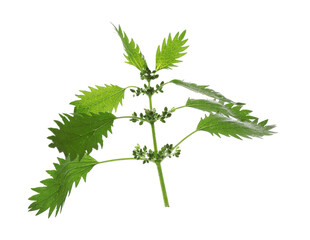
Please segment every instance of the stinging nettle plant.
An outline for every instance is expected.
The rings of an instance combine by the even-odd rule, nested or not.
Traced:
[[[151,84],[159,77],[158,72],[163,69],[170,69],[180,62],[179,58],[185,55],[186,46],[185,31],[176,34],[172,39],[171,33],[157,49],[155,70],[151,71],[139,47],[132,39],[130,40],[120,26],[118,28],[113,25],[123,44],[126,54],[127,63],[136,67],[140,72],[140,78],[146,83],[141,87],[135,86],[121,87],[114,85],[110,85],[91,87],[89,91],[81,91],[82,95],[76,95],[79,99],[71,103],[74,107],[74,114],[60,114],[61,121],[55,121],[58,127],[48,129],[54,134],[47,138],[51,139],[50,147],[57,148],[60,153],[64,153],[65,158],[58,158],[58,163],[54,163],[55,169],[46,171],[52,177],[41,181],[44,186],[31,189],[37,193],[28,199],[32,201],[29,207],[29,211],[37,211],[36,216],[49,209],[49,218],[55,209],[55,217],[62,209],[66,198],[70,193],[73,185],[77,186],[82,178],[86,181],[86,176],[94,166],[104,163],[117,161],[130,160],[140,161],[144,163],[154,162],[157,168],[165,207],[169,207],[168,199],[161,166],[161,162],[168,157],[179,157],[180,153],[179,145],[189,137],[199,131],[208,132],[212,135],[234,137],[238,139],[264,136],[273,134],[272,130],[276,125],[267,125],[267,120],[259,122],[258,118],[249,114],[253,111],[243,109],[243,103],[235,102],[206,86],[174,79],[170,81]],[[108,138],[108,132],[112,133],[113,122],[120,119],[127,119],[140,125],[146,123],[150,124],[154,149],[149,149],[145,147],[135,146],[131,157],[98,161],[90,156],[91,151],[103,145],[103,137]],[[158,120],[165,123],[167,118],[171,117],[174,112],[183,108],[194,108],[208,113],[199,121],[195,130],[186,136],[176,144],[167,144],[158,149],[155,130],[155,124]],[[201,94],[205,98],[197,99],[189,98],[183,106],[169,108],[165,107],[162,112],[157,112],[153,105],[152,98],[153,94],[161,94],[166,84],[173,84]],[[136,96],[147,95],[150,108],[139,114],[135,112],[130,116],[116,116],[111,112],[116,111],[123,100],[127,88]]]

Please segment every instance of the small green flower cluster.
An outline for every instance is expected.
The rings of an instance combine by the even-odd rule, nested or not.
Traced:
[[[133,151],[133,155],[135,159],[139,160],[143,160],[143,164],[151,162],[155,162],[158,161],[160,162],[167,157],[171,158],[172,156],[179,157],[181,151],[178,146],[175,150],[172,144],[168,144],[164,145],[161,149],[157,154],[157,157],[155,157],[155,152],[149,148],[149,151],[145,145],[142,149],[138,143],[137,145]]]
[[[162,90],[165,83],[163,81],[159,84],[156,84],[156,88],[147,86],[148,85],[144,84],[144,88],[139,88],[139,87],[135,89],[131,89],[129,90],[135,94],[132,96],[139,96],[141,94],[146,94],[147,96],[151,96],[155,94],[155,93],[159,93],[159,92],[163,93],[163,90]]]
[[[139,123],[139,125],[141,125],[145,122],[153,123],[159,120],[164,123],[166,122],[165,119],[171,117],[173,111],[174,113],[175,109],[176,108],[172,108],[170,111],[166,106],[163,111],[162,114],[158,114],[154,108],[152,110],[146,109],[144,109],[146,114],[140,113],[139,118],[136,112],[133,113],[131,118],[130,121],[135,122],[141,121]]]
[[[140,72],[140,76],[141,80],[145,80],[150,81],[158,78],[159,77],[158,73],[157,75],[155,69],[154,71],[150,71],[150,70],[147,66]]]
[[[146,146],[144,146],[142,150],[139,144],[137,144],[137,145],[133,151],[133,155],[135,159],[139,160],[143,160],[143,164],[148,163],[150,162],[148,161],[154,161],[154,157],[155,155],[153,151],[150,148],[148,151]]]
[[[178,146],[175,150],[172,144],[167,144],[165,145],[164,145],[158,153],[157,158],[157,159],[161,161],[165,158],[167,157],[171,158],[172,156],[179,157],[180,155],[181,150],[180,150]]]

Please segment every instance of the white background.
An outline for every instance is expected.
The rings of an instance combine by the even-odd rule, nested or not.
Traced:
[[[310,40],[310,14],[309,1],[262,0],[258,1],[102,1],[26,1],[2,0],[0,4],[0,21],[1,153],[0,196],[1,239],[106,239],[112,240],[127,239],[155,239],[266,240],[287,239],[310,240],[309,88]],[[155,165],[132,161],[111,163],[96,166],[88,175],[87,183],[81,182],[67,199],[62,213],[56,217],[47,218],[46,212],[38,216],[33,212],[27,212],[28,198],[35,193],[29,188],[40,186],[40,181],[49,176],[44,170],[53,169],[53,164],[61,154],[47,146],[50,142],[46,137],[51,134],[47,128],[55,126],[53,120],[59,119],[58,113],[70,113],[74,109],[69,103],[76,99],[75,94],[92,86],[112,83],[123,87],[142,84],[137,69],[124,63],[123,47],[110,22],[121,25],[128,35],[138,43],[150,66],[154,67],[156,48],[168,34],[186,30],[189,44],[188,53],[175,70],[161,70],[159,80],[167,81],[176,78],[200,84],[206,84],[233,100],[247,103],[246,107],[262,120],[268,118],[271,124],[277,124],[276,135],[262,139],[244,140],[223,137],[219,138],[204,132],[197,133],[181,145],[181,158],[169,159],[162,164],[171,208],[164,208]],[[141,127],[126,120],[120,120],[114,123],[113,132],[105,142],[103,149],[92,154],[99,161],[112,158],[129,157],[134,146],[138,143],[152,146],[150,126]],[[204,113],[193,109],[181,109],[166,124],[158,123],[156,127],[159,146],[168,143],[176,143],[194,129]],[[154,96],[154,106],[160,110],[165,106],[171,107],[183,105],[188,97],[203,97],[170,84],[164,89],[166,94]],[[147,97],[136,98],[128,91],[122,106],[115,115],[120,116],[142,111],[147,105]]]

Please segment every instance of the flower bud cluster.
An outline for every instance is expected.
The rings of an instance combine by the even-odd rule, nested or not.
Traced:
[[[161,92],[162,94],[163,92],[163,90],[162,90],[165,83],[163,81],[159,84],[156,84],[156,88],[147,86],[148,85],[144,84],[144,88],[139,88],[139,87],[135,89],[131,89],[129,90],[135,94],[132,96],[139,96],[141,94],[149,96],[155,95],[153,94]]]
[[[132,115],[132,118],[129,120],[133,122],[138,122],[139,120],[139,125],[141,125],[145,122],[153,123],[159,120],[164,123],[166,122],[165,119],[171,117],[173,112],[175,111],[175,107],[170,110],[169,111],[167,107],[165,107],[163,112],[160,114],[156,112],[156,109],[148,110],[150,109],[145,109],[145,114],[141,113],[138,115],[135,111]]]
[[[160,162],[167,157],[171,158],[172,156],[179,157],[181,151],[178,146],[175,150],[172,144],[167,144],[162,147],[160,151],[156,155],[154,151],[150,149],[148,150],[146,146],[145,145],[142,149],[138,143],[137,145],[133,151],[133,155],[135,159],[139,160],[143,160],[143,164],[151,162],[155,162],[158,161]]]
[[[140,76],[141,80],[145,80],[150,81],[158,78],[159,77],[158,73],[157,75],[155,69],[154,71],[150,71],[150,70],[147,66],[140,72]]]
[[[180,150],[178,146],[176,149],[174,149],[172,144],[168,144],[164,145],[158,153],[157,156],[158,160],[162,161],[163,159],[167,157],[171,158],[172,156],[179,157],[180,155],[181,150]]]

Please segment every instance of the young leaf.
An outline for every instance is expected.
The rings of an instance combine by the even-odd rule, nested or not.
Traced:
[[[225,104],[223,104],[217,101],[212,100],[198,99],[188,99],[185,106],[194,108],[212,113],[219,113],[229,117],[233,117],[241,121],[249,121],[257,118],[249,115],[252,111],[250,110],[241,110],[242,106],[237,105],[237,106],[231,103]]]
[[[122,99],[123,101],[125,89],[115,85],[105,85],[105,87],[97,86],[95,88],[89,87],[91,92],[85,91],[81,91],[84,95],[77,95],[80,99],[70,103],[75,106],[74,113],[92,113],[107,112],[111,113],[114,109],[116,111],[119,104],[122,104]]]
[[[224,102],[233,103],[239,105],[244,105],[241,103],[235,103],[229,99],[228,99],[221,94],[211,89],[207,88],[209,86],[205,85],[198,85],[194,83],[185,82],[180,80],[178,80],[174,79],[176,80],[171,80],[170,82],[188,89],[195,92],[199,93]]]
[[[49,209],[48,217],[50,217],[54,210],[56,209],[55,217],[62,209],[67,196],[70,195],[73,184],[77,187],[82,177],[86,183],[86,177],[89,171],[98,163],[95,159],[88,155],[85,155],[81,160],[75,159],[72,162],[70,158],[64,159],[58,158],[59,163],[54,163],[55,170],[48,170],[47,173],[53,178],[46,179],[40,182],[46,186],[34,188],[31,189],[38,193],[28,199],[33,201],[29,207],[29,211],[34,211],[38,210],[36,216]]]
[[[184,51],[188,48],[188,46],[184,46],[187,41],[187,39],[183,40],[186,33],[186,31],[183,31],[179,36],[179,32],[177,33],[173,39],[172,40],[171,34],[169,34],[167,42],[166,43],[166,39],[163,40],[162,47],[158,46],[156,54],[156,71],[158,71],[162,69],[171,69],[171,67],[176,67],[175,63],[183,62],[179,60],[178,59],[186,54]]]
[[[116,117],[110,113],[103,113],[95,114],[91,113],[90,115],[84,114],[74,114],[73,116],[68,114],[60,115],[63,121],[63,123],[55,121],[59,128],[60,129],[52,128],[48,129],[55,135],[48,137],[52,142],[49,146],[53,148],[56,147],[59,151],[64,153],[66,157],[70,156],[71,159],[76,159],[78,155],[80,160],[86,152],[91,153],[92,149],[98,149],[98,142],[102,147],[103,143],[102,136],[108,137],[107,136],[109,130],[112,134],[111,128]]]
[[[269,131],[276,126],[272,125],[267,125],[267,120],[258,123],[258,119],[256,119],[252,122],[248,121],[243,122],[238,120],[234,120],[219,114],[210,114],[209,116],[205,116],[205,118],[201,119],[197,127],[197,131],[206,131],[212,134],[214,134],[220,137],[220,134],[228,137],[232,136],[236,138],[241,139],[241,137],[249,138],[254,137],[261,137],[267,135],[271,135],[275,132]]]
[[[135,43],[132,38],[130,41],[125,32],[122,31],[121,27],[120,25],[118,29],[113,25],[119,36],[120,37],[127,55],[124,55],[128,62],[125,62],[136,67],[141,71],[145,68],[147,68],[147,64],[143,55],[140,50],[139,46],[135,44]]]

